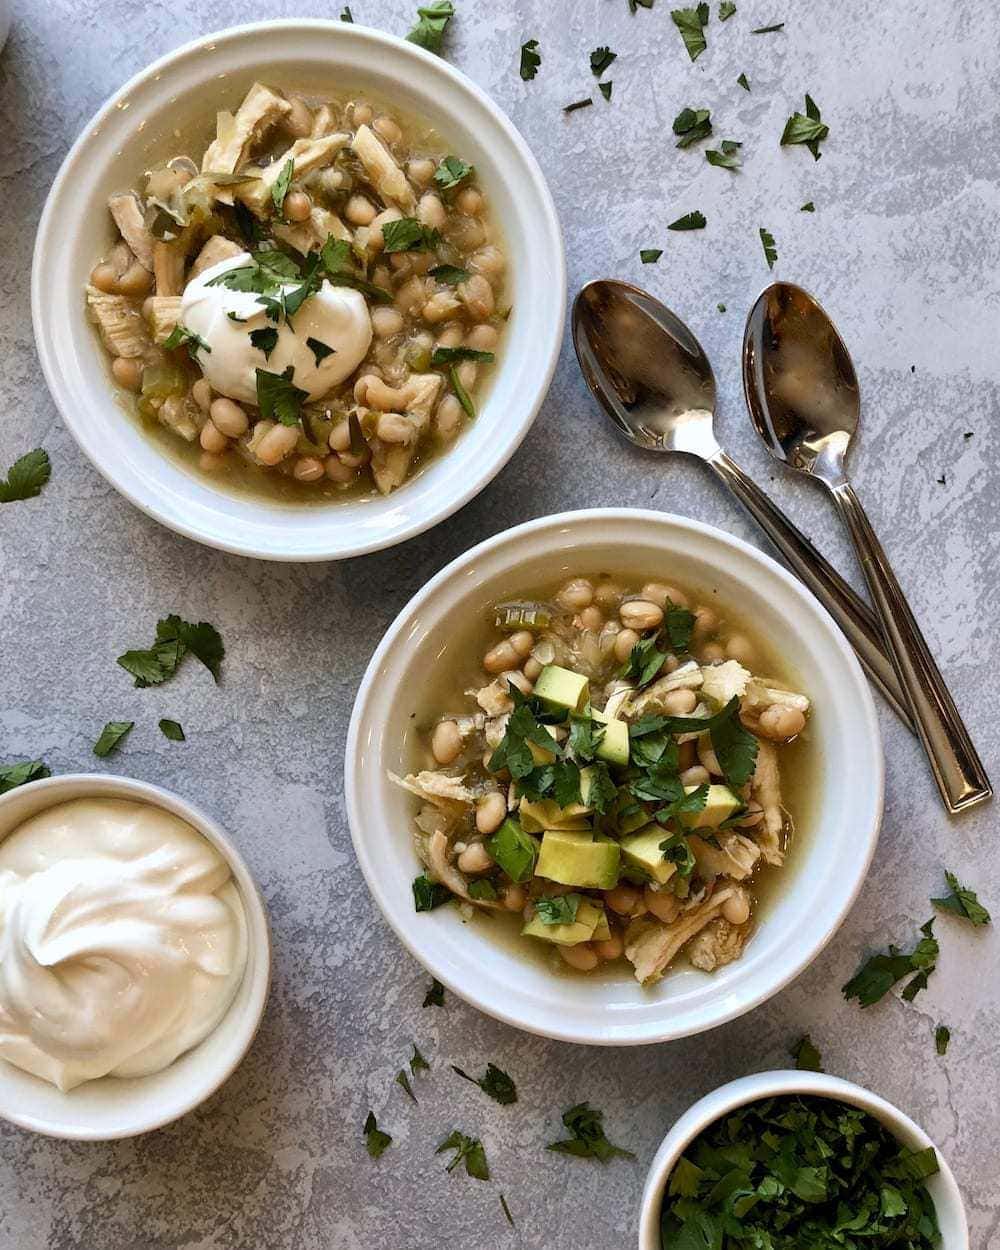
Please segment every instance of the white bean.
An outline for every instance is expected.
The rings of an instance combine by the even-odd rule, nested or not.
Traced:
[[[506,800],[501,792],[493,791],[481,798],[477,804],[475,820],[477,829],[480,833],[487,835],[496,831],[506,818],[507,810]]]
[[[431,741],[431,749],[437,763],[443,765],[450,765],[462,751],[462,737],[457,723],[453,720],[443,720],[434,729]]]

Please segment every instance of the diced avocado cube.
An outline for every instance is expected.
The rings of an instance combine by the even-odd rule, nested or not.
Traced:
[[[531,800],[522,799],[519,809],[520,819],[524,829],[532,833],[541,832],[547,829],[588,830],[590,826],[587,817],[589,809],[577,804],[563,809],[552,799]]]
[[[514,882],[521,883],[529,881],[534,874],[535,865],[539,851],[539,842],[522,828],[521,824],[512,817],[507,817],[497,831],[487,840],[486,847],[495,862]]]
[[[630,750],[628,724],[621,720],[606,717],[602,712],[593,711],[593,719],[605,727],[605,732],[596,752],[596,757],[612,765],[627,767],[629,762]]]
[[[538,875],[562,884],[583,888],[612,889],[618,882],[620,856],[620,846],[612,841],[595,841],[591,833],[549,829],[544,833],[536,869]]]
[[[551,708],[581,711],[587,704],[589,697],[589,682],[587,677],[556,665],[547,665],[542,670],[535,683],[533,695]]]
[[[660,844],[670,836],[667,830],[655,824],[649,824],[638,832],[622,838],[620,843],[621,853],[627,866],[636,868],[649,875],[656,883],[663,884],[669,880],[676,870],[676,866],[665,859]]]
[[[645,809],[637,805],[634,811],[628,811],[623,815],[619,817],[617,827],[621,835],[633,833],[644,828],[649,822],[649,815]]]
[[[582,899],[579,904],[575,921],[568,924],[546,924],[537,915],[524,925],[521,931],[522,935],[531,936],[560,945],[575,945],[595,938],[602,921],[607,925],[604,909],[589,899]]]
[[[542,766],[553,763],[556,758],[555,752],[547,750],[529,739],[528,746],[536,766]],[[555,741],[556,738],[556,731],[554,726],[547,725],[542,726]]]
[[[714,784],[709,786],[709,790],[706,805],[699,813],[681,813],[679,819],[685,827],[694,829],[703,828],[717,828],[738,810],[743,801],[726,786]],[[685,793],[691,793],[696,787],[685,787]]]

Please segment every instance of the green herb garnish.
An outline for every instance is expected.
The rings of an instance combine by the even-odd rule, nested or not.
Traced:
[[[536,915],[541,922],[547,925],[554,925],[571,924],[575,922],[579,906],[582,901],[582,895],[571,893],[562,896],[540,897],[535,902]]]
[[[318,368],[323,360],[335,353],[335,349],[322,341],[310,336],[306,340],[306,344],[314,356],[315,363]]]
[[[434,977],[431,984],[424,997],[422,1007],[426,1008],[431,1006],[444,1007],[444,986]]]
[[[538,39],[530,39],[521,44],[520,61],[520,76],[522,80],[529,81],[535,78],[538,69],[541,63],[541,57],[538,51],[539,43]]]
[[[470,271],[455,265],[447,264],[442,264],[429,269],[428,275],[448,285],[458,285],[468,280],[471,276]]]
[[[347,286],[358,290],[374,302],[381,303],[392,303],[393,297],[390,292],[369,282],[357,269],[350,245],[344,240],[339,240],[329,235],[321,250],[320,256],[323,269],[335,285]]]
[[[773,235],[766,229],[762,227],[759,230],[759,235],[767,264],[769,269],[772,269],[777,259],[777,252]]]
[[[197,362],[197,351],[202,350],[210,355],[212,349],[202,337],[178,323],[161,345],[167,350],[173,350],[185,344],[191,358]]]
[[[382,227],[386,253],[433,250],[441,243],[441,236],[437,230],[426,226],[414,217],[404,217],[399,219],[387,222]]]
[[[471,882],[468,888],[469,897],[478,901],[496,901],[498,897],[498,892],[493,882],[486,878],[480,878]]]
[[[702,212],[696,210],[682,216],[667,226],[667,229],[674,231],[686,231],[702,229],[706,226],[706,218]]]
[[[220,677],[220,668],[226,649],[216,628],[205,621],[194,624],[184,621],[176,614],[157,621],[155,643],[148,650],[131,650],[118,657],[117,663],[133,676],[137,687],[146,687],[160,684],[173,676],[186,654],[190,653],[209,669],[218,684]]]
[[[718,15],[720,21],[726,21],[737,12],[737,5],[730,0],[722,0],[719,6]]]
[[[0,796],[19,786],[51,776],[51,771],[41,759],[14,764],[0,765]]]
[[[595,77],[599,77],[607,70],[617,57],[616,53],[611,51],[609,47],[605,46],[601,46],[592,51],[590,55],[590,68]]]
[[[485,1093],[500,1105],[510,1105],[518,1102],[515,1083],[509,1075],[490,1062],[482,1078],[476,1079],[455,1065],[451,1065],[454,1072],[463,1079],[478,1086]]]
[[[134,722],[109,722],[105,725],[93,747],[93,753],[97,756],[103,758],[109,755],[118,747],[134,726]]]
[[[709,109],[693,109],[685,106],[675,118],[672,125],[673,133],[680,137],[675,147],[683,149],[705,138],[712,133],[712,123]]]
[[[598,87],[605,100],[609,102],[612,99],[613,81],[606,81],[598,83]]]
[[[473,176],[475,167],[450,154],[441,161],[434,175],[434,180],[441,191],[448,192],[453,190]]]
[[[815,160],[819,160],[821,155],[819,148],[820,143],[829,136],[829,126],[822,122],[820,110],[810,95],[805,94],[805,114],[795,112],[787,121],[779,143],[783,146],[790,145],[805,145],[811,152]]]
[[[409,1062],[410,1071],[414,1076],[421,1071],[430,1071],[430,1066],[415,1044],[412,1045],[413,1055]]]
[[[487,849],[494,860],[513,882],[522,884],[531,879],[538,853],[538,842],[522,830],[518,822],[512,818],[508,818],[487,842]]]
[[[294,376],[294,367],[290,365],[280,374],[270,372],[259,368],[255,369],[258,403],[262,418],[275,420],[283,425],[292,426],[300,422],[302,402],[308,397],[308,392],[295,386],[292,380]]]
[[[800,207],[799,211],[803,212],[814,213],[815,211],[815,206],[813,201],[808,201]]]
[[[482,363],[492,363],[496,360],[494,353],[462,346],[454,347],[437,347],[433,350],[430,363],[436,367],[449,366],[455,363],[469,360]]]
[[[641,249],[639,254],[642,264],[650,264],[657,263],[663,253],[663,249]]]
[[[385,1151],[393,1140],[389,1134],[379,1129],[373,1112],[369,1111],[363,1130],[368,1154],[374,1159],[378,1159]]]
[[[417,8],[417,22],[411,31],[406,35],[406,39],[429,51],[437,54],[441,53],[444,36],[451,18],[456,14],[452,0],[436,0],[432,4]]]
[[[452,366],[449,371],[449,379],[455,395],[468,418],[473,421],[476,416],[476,410],[471,397],[462,383],[456,366]]]
[[[855,998],[863,1009],[876,1003],[901,979],[914,974],[902,992],[903,999],[910,1001],[926,986],[929,977],[935,969],[940,947],[933,935],[933,918],[920,928],[921,937],[911,952],[904,953],[891,944],[887,952],[871,956],[841,989],[847,1000]]]
[[[783,22],[752,29],[750,33],[755,35],[778,32],[783,29],[785,23]]]
[[[652,9],[655,0],[627,0],[630,13],[634,15],[640,7],[647,9]]]
[[[740,150],[742,146],[740,142],[723,139],[719,149],[707,149],[705,155],[708,163],[714,166],[731,170],[738,170],[741,166]]]
[[[707,47],[704,30],[709,18],[709,3],[699,3],[697,7],[672,10],[671,17],[681,36],[691,61],[695,61]]]
[[[579,1157],[595,1158],[604,1163],[615,1157],[636,1158],[632,1152],[611,1144],[606,1137],[603,1126],[603,1113],[585,1102],[573,1106],[562,1115],[562,1122],[571,1134],[569,1139],[558,1141],[547,1146],[547,1150]]]
[[[404,1091],[411,1101],[417,1104],[417,1100],[412,1088],[409,1077],[404,1069],[400,1069],[394,1080]]]
[[[271,197],[276,212],[282,216],[284,203],[294,174],[294,160],[289,158],[283,166],[271,189]]]
[[[170,740],[182,742],[186,740],[185,734],[183,728],[179,722],[171,719],[164,718],[159,720],[158,726],[164,736]]]
[[[950,1029],[944,1025],[938,1025],[935,1030],[935,1044],[936,1052],[940,1057],[946,1054],[950,1041]]]
[[[431,881],[424,873],[414,879],[412,887],[416,912],[430,911],[448,902],[452,897],[451,892],[441,883]]]
[[[796,1069],[805,1071],[824,1072],[820,1053],[811,1040],[807,1033],[791,1047],[789,1052],[794,1059]]]
[[[354,23],[354,19],[351,10],[349,6],[345,6],[340,15],[340,20],[344,22]]]
[[[931,903],[939,910],[953,914],[968,920],[976,927],[988,925],[991,921],[990,913],[978,900],[976,892],[969,888],[960,884],[955,874],[946,870],[945,875],[950,893],[946,896],[930,899]]]
[[[251,331],[248,336],[253,347],[262,352],[267,360],[277,344],[279,331],[276,327],[266,327]]]
[[[464,1160],[466,1173],[472,1178],[487,1181],[490,1175],[484,1149],[480,1140],[471,1138],[455,1130],[440,1144],[435,1153],[439,1154],[448,1151],[455,1151],[454,1156],[446,1170],[450,1173]]]
[[[5,479],[0,477],[0,503],[10,503],[37,497],[51,477],[51,464],[48,454],[40,448],[27,453],[14,462]]]
[[[593,104],[593,99],[589,97],[571,103],[563,107],[563,113],[568,114],[589,107]]]
[[[750,85],[745,72],[741,72],[736,81],[743,89],[749,93],[751,90]]]
[[[499,1196],[500,1204],[505,1217],[508,1223],[511,1227],[515,1227],[514,1222],[510,1209],[503,1193],[502,1192]]]

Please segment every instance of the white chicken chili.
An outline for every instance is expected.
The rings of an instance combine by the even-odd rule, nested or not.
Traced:
[[[415,908],[421,912],[455,900],[464,911],[517,916],[520,937],[582,973],[619,960],[643,986],[656,983],[679,956],[707,973],[740,957],[757,920],[763,881],[784,866],[793,828],[781,791],[802,765],[800,751],[807,742],[810,700],[775,675],[767,650],[716,608],[659,580],[631,586],[610,577],[576,577],[547,593],[490,608],[491,632],[475,681],[465,690],[451,684],[427,730],[416,770],[396,781],[420,799],[414,843],[424,869],[414,882]]]
[[[307,99],[255,82],[234,113],[219,112],[215,138],[201,155],[180,153],[146,171],[140,186],[111,195],[108,206],[119,237],[90,275],[86,304],[111,360],[111,374],[150,433],[219,484],[289,500],[319,500],[370,491],[392,493],[432,455],[448,447],[473,418],[509,312],[503,298],[505,258],[474,168],[422,123],[357,99]]]

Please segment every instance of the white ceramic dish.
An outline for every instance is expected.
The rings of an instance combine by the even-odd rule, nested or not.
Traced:
[[[348,812],[355,848],[371,892],[401,940],[436,978],[484,1011],[522,1029],[567,1041],[614,1045],[658,1042],[703,1031],[754,1008],[796,976],[825,945],[845,916],[864,879],[877,839],[883,796],[883,758],[873,701],[854,654],[827,614],[787,572],[750,545],[708,526],[663,513],[597,509],[556,515],[522,525],[479,545],[446,567],[408,604],[384,636],[361,682],[348,734],[345,771]],[[415,915],[410,882],[420,870],[411,843],[413,799],[386,779],[387,770],[406,772],[413,713],[422,712],[421,685],[431,667],[449,664],[454,626],[501,598],[512,598],[571,573],[605,570],[627,577],[666,576],[743,605],[759,634],[778,640],[814,702],[810,731],[817,741],[819,799],[810,828],[797,846],[763,921],[741,960],[710,976],[693,970],[676,972],[648,991],[623,975],[615,980],[555,975],[491,937],[485,924],[464,925],[455,907]]]
[[[799,1094],[829,1097],[862,1108],[874,1116],[908,1149],[924,1149],[935,1144],[920,1127],[890,1103],[860,1086],[829,1075],[798,1071],[773,1071],[748,1076],[726,1084],[701,1099],[674,1124],[655,1155],[647,1177],[641,1202],[638,1250],[661,1250],[660,1213],[666,1183],[679,1157],[698,1134],[721,1117],[748,1103],[780,1094]],[[949,1166],[938,1149],[940,1171],[926,1183],[935,1204],[942,1235],[941,1250],[969,1250],[967,1219],[960,1191]]]
[[[50,1084],[0,1060],[0,1116],[20,1126],[50,1136],[76,1140],[108,1140],[136,1135],[162,1126],[187,1113],[215,1092],[240,1064],[257,1032],[269,993],[271,957],[269,925],[262,898],[240,854],[216,822],[184,800],[156,786],[135,780],[107,775],[71,774],[31,783],[0,796],[0,841],[30,817],[56,804],[80,797],[104,797],[128,799],[162,807],[188,822],[228,860],[247,913],[248,959],[244,977],[233,1003],[217,1028],[202,1042],[159,1073],[137,1079],[101,1078],[64,1093]]]
[[[89,124],[66,157],[47,200],[38,231],[32,272],[32,305],[36,342],[47,384],[73,436],[100,472],[132,503],[173,530],[213,547],[260,558],[303,561],[344,558],[387,547],[421,532],[458,510],[497,474],[524,438],[548,389],[562,339],[566,279],[561,233],[552,200],[538,165],[518,132],[482,91],[441,58],[386,34],[340,21],[294,20],[247,25],[204,37],[160,59],[120,89]],[[390,497],[296,507],[225,493],[170,458],[118,407],[103,350],[85,316],[83,290],[92,266],[112,240],[105,200],[111,192],[133,186],[167,131],[213,117],[217,108],[238,104],[247,86],[256,78],[281,86],[370,90],[430,120],[464,158],[474,163],[505,236],[512,312],[493,380],[477,418],[454,445]]]

